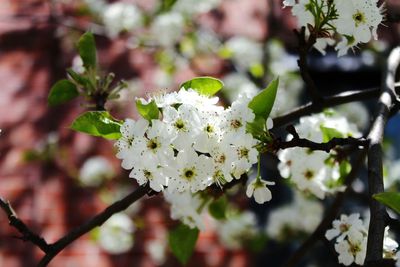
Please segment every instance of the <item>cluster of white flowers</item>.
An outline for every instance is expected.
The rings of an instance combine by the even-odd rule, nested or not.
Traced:
[[[368,229],[367,224],[362,221],[359,214],[355,213],[348,216],[343,214],[341,215],[340,220],[334,220],[332,224],[333,228],[328,230],[324,236],[329,240],[336,238],[335,249],[338,254],[339,263],[349,267],[353,262],[359,265],[363,265],[366,255],[367,239]],[[395,258],[398,245],[396,241],[389,237],[388,230],[388,226],[385,230],[383,249],[385,258]]]
[[[346,54],[349,48],[353,48],[360,43],[366,43],[370,41],[372,37],[377,40],[377,27],[382,23],[383,17],[383,6],[378,6],[378,0],[335,0],[331,1],[319,0],[285,0],[283,3],[284,7],[288,6],[292,7],[292,14],[297,17],[299,27],[305,26],[306,28],[310,25],[323,33],[317,40],[315,46],[321,53],[325,54],[325,50],[327,46],[336,44],[335,48],[338,52],[338,56],[342,56]],[[334,35],[341,36],[338,42],[333,38]]]
[[[167,188],[168,193],[173,193],[177,197],[177,193],[188,192],[195,193],[203,190],[212,184],[223,184],[239,178],[251,168],[253,164],[258,162],[258,152],[255,147],[259,141],[246,131],[246,124],[254,121],[255,115],[248,105],[251,99],[247,96],[241,96],[227,109],[217,105],[218,98],[204,96],[191,89],[181,91],[152,97],[149,101],[154,101],[161,112],[162,118],[149,121],[144,119],[135,120],[127,119],[121,127],[122,137],[115,143],[118,150],[117,157],[122,160],[121,164],[123,168],[132,170],[129,176],[137,180],[140,185],[148,183],[153,190],[159,192]],[[256,200],[263,198],[263,202],[271,198],[262,180],[258,177],[259,183],[263,183],[265,196],[256,190]],[[149,103],[142,99],[137,99],[143,104]],[[250,197],[255,188],[247,192]],[[180,214],[175,217],[186,217]]]
[[[270,213],[266,227],[267,237],[282,241],[304,234],[312,233],[321,221],[323,213],[323,208],[320,202],[307,199],[298,192],[297,191],[292,202],[292,203],[278,208]]]
[[[294,147],[278,152],[278,157],[280,161],[278,168],[282,177],[287,178],[291,178],[291,180],[300,190],[310,192],[322,200],[327,193],[333,193],[345,189],[339,182],[340,175],[340,166],[339,162],[335,160],[335,156],[334,152],[328,153],[321,151],[313,151],[306,148]],[[341,135],[338,137],[361,137],[361,133],[359,132],[354,124],[348,122],[346,118],[334,114],[322,113],[315,115],[301,118],[299,123],[296,127],[297,132],[301,138],[305,138],[319,143],[324,141],[324,133],[329,132],[333,132]],[[288,140],[292,138],[288,137]]]

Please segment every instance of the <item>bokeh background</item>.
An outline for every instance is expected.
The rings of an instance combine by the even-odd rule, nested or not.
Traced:
[[[121,93],[121,97],[106,104],[107,109],[117,118],[138,117],[134,108],[134,97],[142,97],[152,93],[176,90],[181,82],[196,76],[213,76],[225,81],[226,92],[220,95],[223,102],[229,103],[241,92],[260,90],[277,75],[281,77],[278,99],[272,115],[277,116],[306,101],[302,82],[297,70],[296,57],[297,41],[293,33],[296,23],[288,8],[282,9],[281,0],[178,0],[171,10],[167,8],[169,1],[151,0],[113,1],[87,0],[0,0],[0,144],[0,196],[10,201],[21,219],[50,243],[55,241],[71,229],[81,224],[111,203],[132,191],[137,185],[120,166],[112,142],[71,131],[68,126],[81,113],[89,108],[84,97],[57,107],[47,106],[47,96],[51,87],[57,80],[66,77],[66,68],[72,67],[79,72],[80,64],[75,45],[81,33],[90,30],[95,34],[100,67],[105,73],[114,72],[117,80],[124,79],[129,87]],[[178,266],[178,262],[171,255],[166,246],[167,229],[177,224],[169,217],[169,208],[160,195],[144,198],[126,212],[135,228],[129,249],[123,252],[115,252],[109,239],[101,242],[100,230],[96,230],[74,242],[55,258],[49,266],[61,267],[160,266]],[[324,58],[316,51],[311,51],[310,62],[311,72],[323,94],[328,95],[351,89],[364,89],[380,86],[384,62],[390,48],[398,44],[400,39],[398,19],[400,12],[400,1],[385,1],[389,19],[378,30],[379,39],[338,60],[333,48]],[[209,218],[207,231],[201,233],[193,257],[187,266],[231,267],[258,266],[279,266],[306,235],[297,235],[290,243],[270,240],[256,251],[242,245],[234,246],[222,238],[215,223]],[[34,267],[43,254],[31,244],[18,239],[18,233],[10,226],[4,213],[0,212],[0,267]],[[254,224],[263,232],[271,210],[292,200],[291,191],[280,178],[276,168],[277,158],[268,158],[265,162],[266,176],[277,183],[273,190],[273,201],[260,206],[240,194],[232,193],[236,205],[242,209],[249,209],[256,215]],[[388,166],[398,159],[399,119],[395,117],[388,126]],[[366,102],[355,107],[341,107],[364,130],[371,119],[370,107],[373,103]],[[309,254],[324,261],[324,247],[318,247]],[[124,3],[126,13],[119,11],[107,11],[114,3]]]

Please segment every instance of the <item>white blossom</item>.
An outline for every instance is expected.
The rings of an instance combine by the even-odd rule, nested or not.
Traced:
[[[79,172],[79,180],[83,185],[90,186],[97,186],[101,184],[105,180],[109,179],[113,177],[115,173],[114,169],[112,165],[108,159],[102,156],[95,156],[97,157],[92,157],[86,160],[82,166]]]
[[[234,250],[242,247],[244,242],[257,234],[256,222],[256,218],[255,214],[249,211],[244,211],[244,212],[230,216],[228,219],[218,223],[217,228],[217,233],[221,242],[226,248]]]
[[[112,37],[116,37],[120,32],[125,31],[130,31],[141,26],[143,18],[141,12],[137,6],[133,4],[121,2],[116,2],[106,6],[103,15],[103,19],[106,29],[107,33]]]
[[[335,249],[338,254],[338,258],[339,262],[346,266],[350,265],[354,262],[359,265],[363,265],[365,259],[366,253],[367,237],[360,232],[356,231],[350,231],[347,239],[339,241],[335,244]]]
[[[268,189],[267,185],[273,185],[276,183],[268,181],[267,181],[260,179],[254,179],[247,187],[246,193],[247,197],[251,198],[254,194],[254,199],[258,204],[262,204],[272,199],[272,195],[270,190]]]
[[[236,36],[229,39],[225,44],[226,48],[232,53],[233,61],[240,67],[245,70],[256,64],[258,64],[261,62],[263,55],[263,51],[261,43],[259,43],[249,38],[240,36]]]
[[[288,238],[292,239],[294,237],[289,233],[300,234],[298,235],[312,233],[321,221],[323,213],[323,208],[320,202],[307,199],[300,193],[296,192],[293,201],[290,203],[278,208],[270,212],[266,226],[266,232],[269,237],[279,240],[285,240]]]
[[[152,35],[160,45],[170,47],[174,45],[182,36],[184,28],[184,18],[180,13],[176,12],[169,12],[156,16],[155,20],[151,26],[151,31]]]
[[[224,93],[232,103],[234,101],[240,96],[238,95],[247,95],[245,94],[255,95],[259,90],[255,84],[247,78],[245,74],[239,73],[229,73],[228,75],[224,76],[223,80],[224,82]]]
[[[134,235],[135,227],[131,219],[126,214],[122,213],[117,213],[111,217],[101,226],[99,230],[98,241],[101,247],[108,252],[112,254],[119,254],[124,253],[128,251],[133,247],[134,241]]]
[[[198,155],[193,148],[188,147],[181,151],[179,153],[176,158],[173,162],[171,161],[170,165],[166,167],[166,171],[170,177],[168,188],[170,192],[176,191],[181,192],[189,190],[194,193],[200,190],[204,190],[208,186],[211,184],[211,173],[213,169],[213,164],[212,159],[204,155]]]
[[[377,40],[377,35],[376,33],[378,25],[382,22],[383,17],[381,13],[381,9],[377,5],[377,1],[367,0],[354,0],[350,1],[344,0],[336,0],[335,3],[337,11],[339,16],[334,22],[338,33],[345,35],[354,37],[355,42],[362,42],[364,43],[369,42],[372,36]]]
[[[332,222],[333,228],[328,230],[325,235],[325,236],[328,240],[332,240],[333,238],[337,238],[337,241],[341,241],[345,239],[349,234],[352,231],[358,231],[364,233],[368,232],[367,231],[364,226],[363,222],[360,218],[360,214],[356,213],[348,216],[344,214],[340,215],[340,220],[335,220]]]
[[[166,189],[163,194],[164,194],[165,200],[170,203],[171,215],[171,219],[178,219],[188,226],[192,228],[196,227],[201,230],[205,230],[205,225],[203,219],[201,215],[201,211],[198,210],[202,204],[202,199],[197,195],[192,194],[190,191],[183,191],[182,193],[176,192],[170,192]]]
[[[155,239],[146,243],[145,249],[154,263],[159,266],[160,265],[165,264],[163,263],[167,260],[166,259],[167,244],[165,239]]]
[[[120,129],[122,136],[114,145],[118,148],[118,152],[116,155],[117,158],[122,159],[121,166],[125,169],[131,169],[138,160],[138,153],[135,149],[138,144],[138,140],[143,138],[144,134],[146,131],[149,124],[148,120],[140,119],[136,121],[130,119],[126,119],[124,123]]]

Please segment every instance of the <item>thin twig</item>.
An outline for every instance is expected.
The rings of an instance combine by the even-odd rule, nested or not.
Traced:
[[[395,83],[396,72],[400,62],[400,47],[393,49],[387,61],[387,69],[383,86],[378,105],[376,117],[367,138],[370,140],[370,144],[368,154],[368,177],[370,204],[370,212],[371,216],[368,235],[366,264],[375,264],[382,260],[383,250],[384,228],[385,230],[386,223],[385,219],[387,216],[385,208],[381,203],[373,199],[373,195],[384,191],[382,164],[382,142],[385,126],[391,110],[392,106],[396,100]]]
[[[360,101],[370,99],[379,96],[380,90],[379,88],[374,88],[370,89],[362,90],[347,91],[333,96],[325,97],[321,105],[317,105],[312,102],[310,102],[291,111],[287,113],[280,116],[274,118],[273,121],[274,128],[276,128],[284,125],[300,118],[300,117],[320,112],[325,108],[327,108],[355,101]]]
[[[343,138],[332,138],[330,141],[322,143],[313,142],[313,141],[299,137],[293,125],[290,125],[286,128],[289,133],[293,135],[293,138],[289,141],[282,141],[278,138],[273,146],[277,149],[285,149],[289,148],[298,147],[308,148],[312,150],[320,150],[329,153],[330,151],[338,146],[344,146],[348,145],[357,147],[360,146],[364,147],[368,145],[368,140],[364,139],[360,139],[351,137]]]
[[[20,239],[31,242],[41,249],[42,251],[46,253],[49,251],[50,247],[44,239],[35,233],[27,227],[23,221],[19,219],[17,215],[9,202],[4,200],[0,197],[0,206],[1,208],[7,215],[9,222],[10,225],[17,229],[22,236]]]
[[[348,188],[343,192],[339,192],[336,196],[335,200],[327,211],[325,216],[314,231],[289,258],[284,267],[292,267],[296,266],[317,241],[323,239],[326,231],[331,225],[332,221],[336,218],[345,198],[350,191],[351,185],[358,173],[364,162],[366,155],[366,148],[360,152],[352,166],[352,169],[345,179],[345,184]]]
[[[80,237],[86,233],[87,233],[96,227],[100,226],[106,221],[113,215],[126,209],[132,204],[147,194],[151,191],[148,184],[146,186],[142,186],[137,189],[124,198],[114,203],[108,207],[103,211],[82,225],[76,228],[71,231],[54,243],[50,245],[51,249],[41,260],[38,265],[38,267],[43,267],[47,265],[55,256],[67,246]]]
[[[324,100],[319,92],[317,87],[309,72],[307,60],[308,52],[314,44],[316,42],[316,38],[314,34],[311,34],[307,39],[305,34],[306,28],[302,27],[300,31],[294,30],[298,38],[299,42],[298,53],[299,51],[299,58],[297,62],[300,70],[300,73],[306,85],[306,88],[312,100],[315,105],[322,105]]]

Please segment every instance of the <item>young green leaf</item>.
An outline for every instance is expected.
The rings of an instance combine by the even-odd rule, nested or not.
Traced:
[[[168,237],[169,245],[173,254],[182,264],[186,264],[192,254],[196,244],[199,232],[197,228],[192,229],[184,224],[181,224],[175,228],[176,229],[171,230]]]
[[[263,232],[260,233],[256,235],[246,242],[247,247],[252,251],[258,253],[262,251],[265,247],[266,244],[268,240],[268,238]]]
[[[218,79],[210,77],[198,77],[193,79],[192,79],[181,84],[180,88],[185,88],[183,89],[188,90],[190,88],[194,90],[200,94],[207,96],[211,96],[215,95],[218,91],[222,89],[223,85],[223,82]]]
[[[177,1],[178,0],[165,0],[161,1],[159,8],[157,12],[157,14],[165,13],[171,10],[174,5]]]
[[[48,96],[48,103],[51,107],[52,106],[58,105],[66,102],[80,95],[75,85],[71,82],[68,80],[64,79],[55,83],[52,87],[50,92]]]
[[[226,219],[226,212],[228,201],[227,203],[227,198],[224,196],[221,197],[214,201],[209,205],[209,212],[214,218],[218,220],[222,220]]]
[[[248,107],[253,110],[253,111],[256,116],[260,116],[266,120],[268,117],[272,109],[276,96],[279,83],[279,79],[277,78],[272,81],[267,87],[258,94],[249,102]]]
[[[93,34],[90,32],[85,32],[80,38],[78,42],[78,49],[80,57],[82,58],[83,64],[86,69],[91,69],[89,68],[95,69],[96,67],[96,51],[95,40]]]
[[[399,214],[400,214],[400,193],[396,192],[383,192],[385,193],[381,193],[373,195],[373,198],[392,209],[393,210]]]
[[[95,136],[103,137],[107,139],[119,139],[121,136],[120,130],[121,122],[113,118],[108,112],[104,111],[89,111],[82,114],[77,118],[74,121],[71,126],[73,130],[85,133]]]
[[[143,104],[139,98],[137,101],[136,99],[136,106],[139,113],[142,117],[148,120],[157,119],[159,118],[159,111],[156,102],[153,100],[147,104]]]
[[[327,142],[334,138],[343,138],[344,136],[343,134],[334,128],[327,127],[321,126],[320,125],[321,132],[322,130],[323,137],[323,141],[326,142]]]
[[[74,81],[78,84],[84,87],[88,86],[89,82],[89,80],[87,78],[71,69],[67,69],[67,72],[68,74],[72,79]]]

